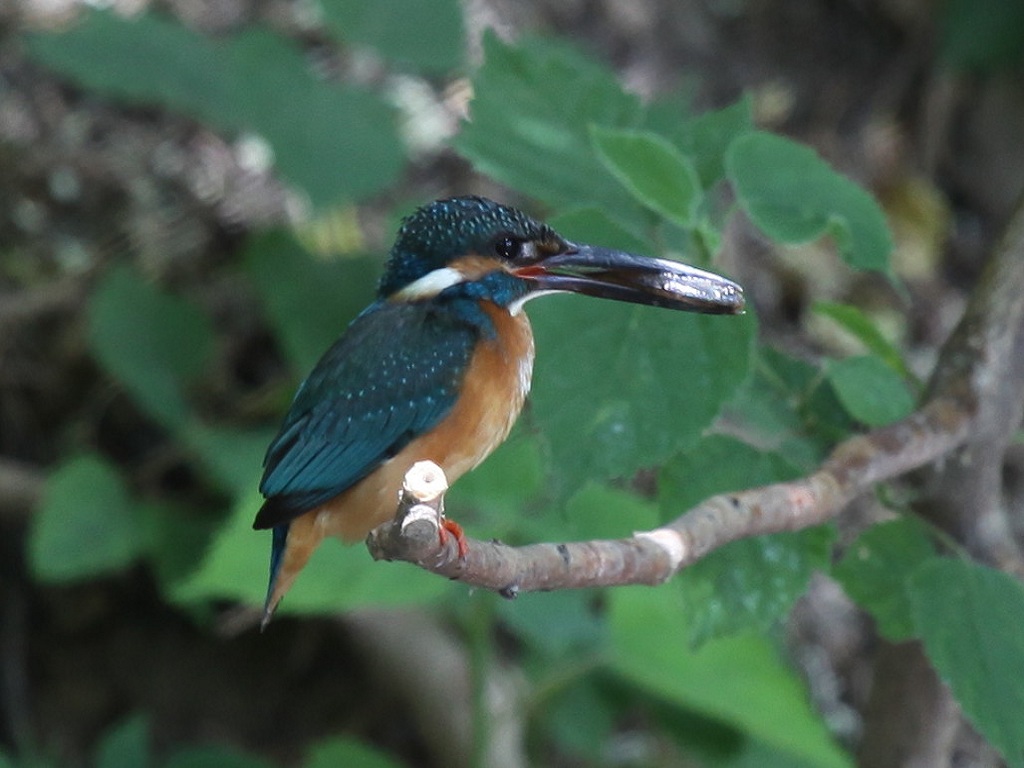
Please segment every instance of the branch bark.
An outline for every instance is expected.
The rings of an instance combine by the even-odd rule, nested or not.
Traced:
[[[942,351],[929,389],[956,399],[974,412],[968,437],[938,466],[928,468],[914,478],[918,491],[917,512],[949,533],[977,559],[1024,578],[1024,558],[1014,536],[1010,507],[1005,498],[1002,475],[1007,452],[1024,410],[1024,203],[1019,205],[995,253],[976,286],[961,321]],[[953,764],[954,736],[969,734],[971,726],[963,719],[950,691],[942,684],[919,643],[893,644],[882,640],[875,659],[875,682],[866,713],[860,760],[862,768],[946,767]],[[995,755],[988,754],[989,766],[1001,763]]]
[[[525,591],[639,584],[658,585],[714,550],[736,539],[812,526],[833,518],[848,502],[878,482],[891,479],[936,460],[967,440],[972,414],[951,398],[938,397],[905,420],[840,443],[820,470],[800,480],[711,497],[665,526],[621,539],[510,547],[497,541],[468,540],[468,553],[460,559],[454,541],[442,542],[443,494],[423,494],[423,474],[444,473],[430,461],[416,465],[410,470],[395,519],[372,531],[366,543],[374,559],[405,560],[438,574],[512,597]]]

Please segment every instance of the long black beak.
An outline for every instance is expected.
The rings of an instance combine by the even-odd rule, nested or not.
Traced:
[[[745,304],[742,288],[737,284],[721,276],[674,261],[640,256],[595,246],[571,244],[568,250],[515,269],[515,274],[532,282],[538,292],[566,291],[603,298],[686,311],[714,314],[738,314],[743,312]]]

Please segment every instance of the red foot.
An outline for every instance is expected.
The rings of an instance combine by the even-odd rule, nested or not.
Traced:
[[[463,560],[468,552],[468,544],[462,526],[452,520],[445,518],[442,522],[438,530],[439,534],[439,541],[442,547],[447,544],[449,533],[454,536],[457,544],[459,558]]]

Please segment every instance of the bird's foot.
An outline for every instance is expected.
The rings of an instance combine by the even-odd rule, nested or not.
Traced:
[[[468,552],[468,543],[461,525],[451,519],[443,518],[438,529],[439,541],[442,547],[447,544],[449,534],[455,537],[459,558],[463,560]]]

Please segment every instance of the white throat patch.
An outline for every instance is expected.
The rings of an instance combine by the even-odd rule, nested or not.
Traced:
[[[531,292],[509,304],[507,308],[510,314],[514,316],[519,314],[522,310],[525,303],[533,299],[541,296],[558,294],[565,292],[560,290],[540,290]]]

